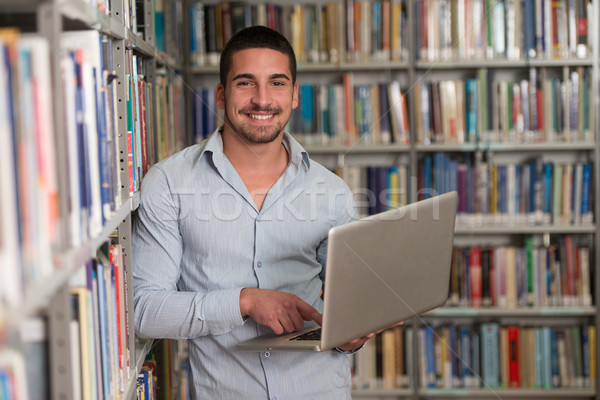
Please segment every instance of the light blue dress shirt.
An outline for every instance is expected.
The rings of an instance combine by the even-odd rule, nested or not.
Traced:
[[[294,293],[322,313],[322,300],[319,296],[325,271],[326,241],[329,228],[357,218],[351,191],[341,179],[310,158],[305,150],[287,133],[283,139],[290,160],[287,168],[269,191],[260,212],[243,182],[224,154],[221,133],[217,131],[201,144],[192,146],[154,165],[143,179],[140,206],[134,222],[133,245],[133,278],[136,333],[142,337],[189,339],[189,347],[194,399],[350,399],[350,371],[347,356],[334,350],[318,353],[270,352],[241,352],[236,349],[237,343],[270,331],[267,327],[257,325],[252,319],[243,320],[239,307],[239,294],[243,287],[265,288]]]

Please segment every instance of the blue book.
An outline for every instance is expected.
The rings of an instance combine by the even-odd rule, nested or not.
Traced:
[[[469,154],[467,154],[466,157],[466,212],[470,214],[474,213],[475,211],[476,183],[475,176],[475,168],[473,167],[471,158]]]
[[[302,133],[314,133],[314,124],[315,120],[314,109],[314,89],[313,85],[309,84],[301,84],[300,87],[300,94],[299,94],[301,114],[302,128]]]
[[[480,363],[480,337],[479,333],[474,329],[471,333],[471,360],[470,364],[472,368],[472,374],[474,378],[473,383],[474,386],[479,387],[480,383],[479,377],[481,376]]]
[[[481,358],[482,378],[484,382],[484,387],[497,388],[500,386],[499,376],[500,378],[499,347],[499,325],[494,322],[490,322],[481,324],[481,347],[482,351]]]
[[[381,4],[380,0],[374,0],[372,3],[372,51],[376,54],[382,50],[383,41],[382,41]],[[383,17],[390,18],[387,15]]]
[[[583,166],[582,182],[581,205],[581,213],[583,219],[590,214],[590,196],[591,174],[591,164],[586,162]]]
[[[477,118],[478,110],[477,79],[468,79],[465,81],[466,101],[466,108],[466,142],[471,143],[476,143],[478,138],[478,123]]]
[[[199,15],[196,4],[192,4],[188,6],[188,25],[189,29],[188,33],[189,43],[189,54],[191,55],[192,63],[195,66],[195,54],[198,50],[198,38],[196,34],[197,30],[197,22]]]
[[[328,125],[329,129],[327,133],[328,133],[329,137],[333,139],[338,136],[338,132],[336,106],[336,85],[327,85],[328,104],[327,107],[329,111],[328,116],[329,121]]]
[[[108,323],[106,289],[106,284],[104,277],[104,266],[99,260],[96,265],[96,273],[98,290],[99,329],[100,347],[103,390],[103,398],[110,398],[110,386],[109,363],[108,332]]]
[[[527,208],[528,213],[532,214],[536,212],[536,195],[537,191],[536,188],[536,184],[538,180],[537,173],[538,175],[537,166],[537,162],[538,161],[534,160],[529,162],[529,194]]]
[[[523,18],[524,24],[524,33],[523,31],[524,39],[524,54],[526,58],[531,58],[536,56],[535,52],[536,48],[535,27],[535,7],[534,0],[524,0],[524,14]]]
[[[452,375],[453,387],[458,386],[460,379],[458,364],[459,360],[457,357],[457,352],[460,350],[457,347],[457,330],[455,324],[448,324],[449,339],[449,343],[448,343],[450,347],[449,352],[451,364],[451,371]]]
[[[543,196],[543,210],[544,216],[549,218],[552,214],[552,187],[553,165],[551,162],[546,162],[544,165],[544,173]]]
[[[581,332],[582,364],[582,373],[583,377],[584,387],[589,387],[590,383],[590,355],[589,330],[589,326],[585,325],[581,327]],[[592,356],[595,357],[595,355]]]
[[[552,386],[552,349],[551,328],[547,326],[541,327],[541,340],[542,356],[541,387],[545,389],[550,389]]]
[[[433,327],[429,326],[425,326],[425,339],[426,359],[427,387],[432,388],[436,388],[436,375],[435,352],[435,333]]]
[[[76,118],[77,139],[79,172],[80,208],[82,219],[83,233],[87,238],[87,222],[91,205],[91,199],[90,172],[89,159],[87,155],[88,144],[86,138],[84,120],[83,118]],[[76,89],[75,97],[76,115],[84,115],[84,101],[82,67],[81,61],[73,54],[72,56],[74,60],[76,81]]]
[[[559,366],[558,351],[558,333],[556,328],[550,328],[550,355],[551,377],[551,388],[561,388],[561,382]]]
[[[105,77],[109,74],[104,65],[104,57],[100,54],[100,66],[94,75],[95,79],[96,106],[96,118],[98,141],[98,150],[100,189],[100,196],[102,208],[102,224],[104,225],[106,220],[110,219],[112,206],[111,194],[112,190],[111,177],[109,173],[111,167],[110,162],[107,134],[107,120],[108,116],[106,108],[106,94],[107,90]],[[101,50],[103,47],[103,36],[99,34],[100,46]]]
[[[377,183],[376,181],[376,193],[375,191],[376,199],[376,213],[380,213],[387,210],[386,198],[386,194],[388,191],[388,167],[375,167]]]
[[[458,327],[458,338],[460,346],[460,358],[458,367],[458,371],[461,381],[462,387],[471,387],[473,377],[473,373],[471,365],[471,336],[469,327]]]
[[[432,185],[432,156],[428,155],[424,157],[423,182],[423,198],[426,199],[432,197],[433,188]]]

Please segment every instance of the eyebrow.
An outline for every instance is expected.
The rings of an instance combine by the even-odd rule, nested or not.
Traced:
[[[252,74],[246,73],[241,73],[243,74],[239,74],[232,78],[232,82],[233,81],[241,79],[250,79],[255,80],[256,76]],[[276,79],[284,79],[290,81],[290,79],[286,74],[282,73],[277,73],[279,74],[273,74],[269,76],[270,81],[271,80]]]

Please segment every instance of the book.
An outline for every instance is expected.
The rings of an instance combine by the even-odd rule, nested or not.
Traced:
[[[23,301],[24,291],[19,236],[18,204],[16,152],[16,136],[13,106],[14,79],[17,47],[19,33],[14,29],[0,29],[0,186],[0,216],[2,220],[0,227],[0,264],[5,266],[3,278],[0,282],[0,311],[7,307],[15,307]]]

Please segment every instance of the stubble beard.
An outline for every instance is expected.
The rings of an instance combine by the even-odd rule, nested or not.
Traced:
[[[270,143],[276,140],[284,128],[280,122],[276,122],[274,126],[253,127],[251,128],[241,124],[235,127],[231,122],[231,120],[228,116],[226,107],[225,106],[224,122],[227,127],[237,136],[244,139],[250,143],[257,144],[263,144]],[[273,112],[274,115],[279,115],[281,110],[279,109],[269,109],[265,110],[253,109],[250,110],[244,109],[239,111],[240,114],[245,116],[248,112]]]

